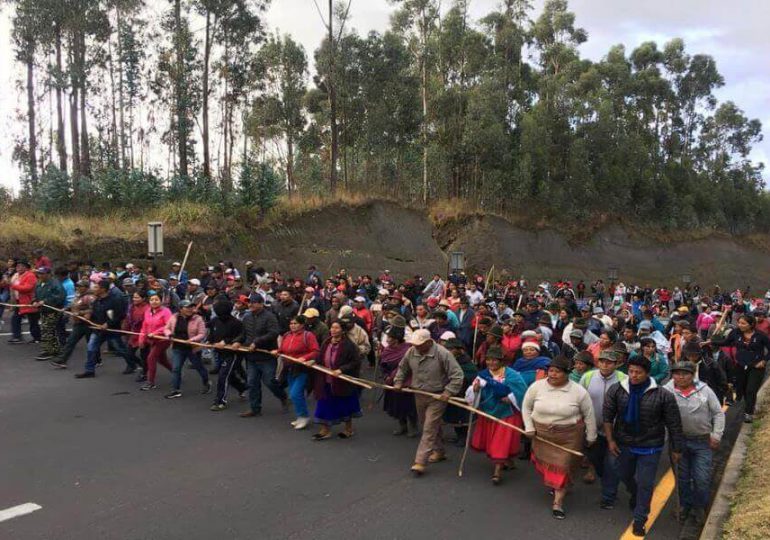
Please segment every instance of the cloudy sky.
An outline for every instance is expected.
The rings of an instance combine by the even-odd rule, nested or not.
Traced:
[[[674,37],[683,37],[689,53],[705,53],[714,56],[727,84],[716,92],[720,100],[733,100],[752,118],[759,118],[763,123],[765,140],[756,147],[752,157],[770,167],[770,32],[766,29],[770,18],[770,0],[644,0],[570,0],[570,9],[577,14],[577,23],[588,31],[589,39],[581,48],[582,55],[595,60],[600,59],[613,44],[623,43],[629,51],[644,41],[653,40],[661,44]],[[16,111],[24,106],[24,96],[14,87],[18,72],[12,61],[9,14],[5,9],[0,15],[0,183],[15,188],[18,184],[18,171],[10,159],[14,137],[23,132],[23,124],[19,124]],[[291,34],[304,45],[310,56],[322,38],[323,26],[312,0],[274,0],[267,16],[268,24],[272,29]],[[388,0],[353,0],[350,25],[363,33],[373,30],[385,31],[393,8]],[[473,18],[479,18],[498,6],[498,0],[470,0]],[[159,8],[166,6],[166,0],[146,0]],[[539,13],[544,0],[534,0],[535,16]],[[765,178],[770,180],[770,171],[766,171]],[[444,0],[443,5],[449,5],[452,0]]]

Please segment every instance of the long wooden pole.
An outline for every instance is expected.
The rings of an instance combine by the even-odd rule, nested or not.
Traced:
[[[413,388],[399,388],[389,385],[338,373],[323,366],[290,356],[263,349],[237,348],[225,345],[202,343],[162,336],[150,335],[150,339],[158,339],[203,348],[208,348],[220,350],[230,350],[238,352],[259,352],[276,356],[281,356],[293,362],[298,363],[312,369],[340,379],[357,386],[371,390],[376,387],[388,390],[426,396],[438,400],[446,401],[456,406],[526,435],[526,431],[469,405],[462,399],[454,397],[445,400],[441,395]],[[129,335],[141,335],[137,333],[123,330],[103,328],[84,317],[75,314],[69,311],[43,304],[44,307],[60,312],[69,314],[83,321],[99,330]],[[583,457],[582,453],[536,436],[537,440],[576,456]],[[41,307],[28,304],[12,304],[0,303],[0,305],[11,307]]]

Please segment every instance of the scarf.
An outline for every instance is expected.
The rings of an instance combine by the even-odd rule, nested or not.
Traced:
[[[643,383],[635,385],[629,382],[629,400],[624,415],[624,421],[626,425],[633,426],[632,429],[633,433],[638,434],[640,430],[640,408],[642,396],[649,387],[651,383],[651,379],[648,377]]]

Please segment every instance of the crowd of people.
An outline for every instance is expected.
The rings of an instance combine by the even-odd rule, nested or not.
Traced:
[[[418,477],[446,458],[445,443],[473,449],[489,458],[494,485],[521,460],[529,460],[553,494],[552,516],[564,520],[566,494],[582,470],[583,483],[601,483],[600,508],[614,509],[621,482],[627,488],[635,535],[644,536],[658,466],[665,452],[676,471],[682,522],[702,523],[709,503],[713,457],[725,429],[724,407],[742,401],[745,421],[752,422],[758,389],[763,382],[770,346],[765,297],[755,298],[747,290],[703,292],[697,285],[673,289],[565,281],[530,286],[524,279],[506,280],[484,273],[469,276],[459,271],[425,280],[418,275],[398,282],[387,269],[376,276],[350,276],[344,269],[326,279],[314,265],[300,278],[288,278],[247,261],[241,269],[226,261],[200,267],[194,278],[176,261],[166,275],[153,265],[70,262],[57,269],[40,250],[33,260],[10,258],[0,282],[0,311],[11,309],[11,344],[40,343],[39,361],[47,361],[56,369],[67,369],[79,342],[86,343],[86,359],[77,379],[94,379],[106,353],[119,356],[125,363],[124,375],[135,376],[142,392],[158,389],[158,365],[171,372],[171,385],[165,399],[181,399],[185,364],[200,376],[201,394],[213,394],[212,412],[228,409],[230,388],[249,404],[242,418],[261,416],[263,385],[287,411],[294,410],[293,430],[318,425],[313,441],[332,439],[334,425],[342,426],[335,436],[344,440],[355,436],[354,420],[362,415],[361,388],[343,376],[359,378],[365,369],[372,380],[384,384],[383,409],[395,421],[393,435],[420,439],[411,471]],[[30,341],[22,339],[22,321],[28,322]],[[472,415],[458,403],[469,403],[480,413]]]

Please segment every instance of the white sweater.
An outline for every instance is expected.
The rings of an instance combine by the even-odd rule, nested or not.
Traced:
[[[526,431],[531,432],[535,431],[534,423],[562,425],[573,425],[582,420],[586,423],[586,437],[589,442],[595,441],[597,437],[597,427],[592,404],[589,394],[583,387],[571,381],[560,387],[555,387],[549,384],[546,378],[533,383],[527,391],[524,397],[522,409],[522,415]]]

